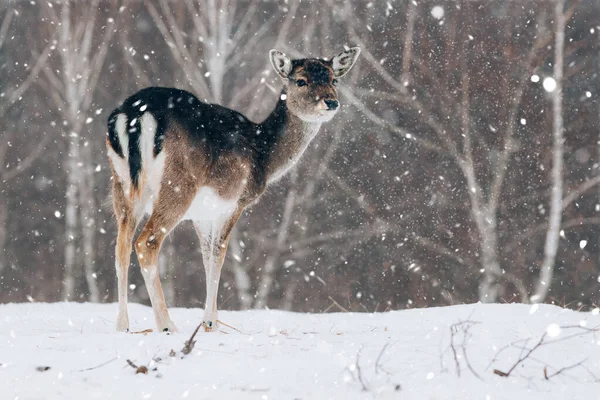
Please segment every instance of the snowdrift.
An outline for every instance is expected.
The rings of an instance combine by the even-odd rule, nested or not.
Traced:
[[[585,399],[596,398],[600,392],[600,317],[597,312],[583,313],[548,305],[480,304],[368,314],[346,313],[324,314],[302,314],[264,310],[240,312],[220,311],[220,319],[240,331],[223,326],[217,333],[198,332],[193,352],[185,356],[180,352],[202,316],[201,309],[171,309],[171,315],[181,332],[170,336],[162,333],[126,334],[114,332],[117,305],[113,304],[32,303],[0,305],[0,399],[36,399],[363,399]],[[132,330],[154,329],[151,308],[131,303],[129,310]]]

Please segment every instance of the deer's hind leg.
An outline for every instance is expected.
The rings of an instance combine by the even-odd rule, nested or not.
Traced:
[[[158,258],[161,245],[168,234],[183,218],[195,194],[195,188],[193,184],[187,185],[182,184],[181,187],[172,185],[162,185],[158,198],[154,203],[152,213],[135,242],[135,247],[145,283],[151,302],[158,330],[162,331],[175,332],[177,328],[170,318],[166,304],[158,270]]]
[[[113,206],[118,226],[118,231],[117,242],[115,250],[115,266],[118,283],[118,296],[119,308],[116,327],[117,331],[121,331],[125,332],[129,330],[129,320],[127,306],[128,270],[130,265],[130,261],[132,241],[138,221],[134,213],[132,205],[124,192],[123,185],[115,174],[113,174]]]

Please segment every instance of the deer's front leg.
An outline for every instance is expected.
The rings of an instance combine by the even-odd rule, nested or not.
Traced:
[[[232,229],[240,215],[241,210],[236,210],[236,212],[222,223],[215,221],[207,223],[195,223],[195,226],[201,240],[202,253],[204,266],[206,274],[206,299],[204,315],[202,321],[205,331],[209,332],[217,329],[218,325],[217,298],[221,272],[230,236]]]
[[[217,297],[219,285],[222,266],[227,249],[228,237],[223,241],[222,235],[217,232],[215,235],[211,234],[203,234],[202,247],[203,260],[206,276],[206,299],[204,315],[202,321],[205,331],[216,331],[218,318],[217,307]]]

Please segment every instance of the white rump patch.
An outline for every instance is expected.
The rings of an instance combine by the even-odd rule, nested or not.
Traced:
[[[127,116],[122,113],[117,115],[116,121],[115,128],[117,132],[119,141],[123,154],[123,158],[127,160],[129,152],[129,140],[128,135],[126,131],[127,120]]]
[[[154,158],[154,142],[157,126],[157,122],[153,115],[149,112],[145,112],[140,118],[141,133],[139,140],[139,146],[142,162],[142,173],[145,177],[144,184],[142,191],[141,207],[146,214],[152,214],[153,204],[158,198],[165,166],[166,153],[162,151]]]
[[[157,124],[156,120],[151,113],[147,112],[141,116],[140,121],[141,129],[141,133],[139,141],[140,151],[142,159],[142,165],[147,162],[149,162],[153,159],[154,143],[155,133],[156,135]]]

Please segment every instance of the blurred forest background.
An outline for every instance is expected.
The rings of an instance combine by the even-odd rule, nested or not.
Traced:
[[[331,57],[347,46],[359,45],[363,51],[356,66],[340,85],[342,111],[324,128],[291,175],[275,186],[240,220],[230,245],[221,282],[219,306],[225,309],[264,307],[319,312],[330,310],[374,311],[476,302],[549,302],[574,308],[589,308],[600,302],[600,0],[547,0],[212,0],[32,1],[0,0],[0,302],[41,301],[115,301],[114,249],[116,233],[109,194],[110,174],[105,150],[106,116],[127,97],[145,86],[171,86],[190,90],[203,99],[233,108],[258,122],[272,110],[282,85],[268,63],[267,52],[274,47],[293,57]],[[184,223],[167,239],[161,253],[163,283],[169,306],[203,307],[204,275],[199,247],[191,224]],[[139,268],[131,268],[131,300],[149,303]]]

